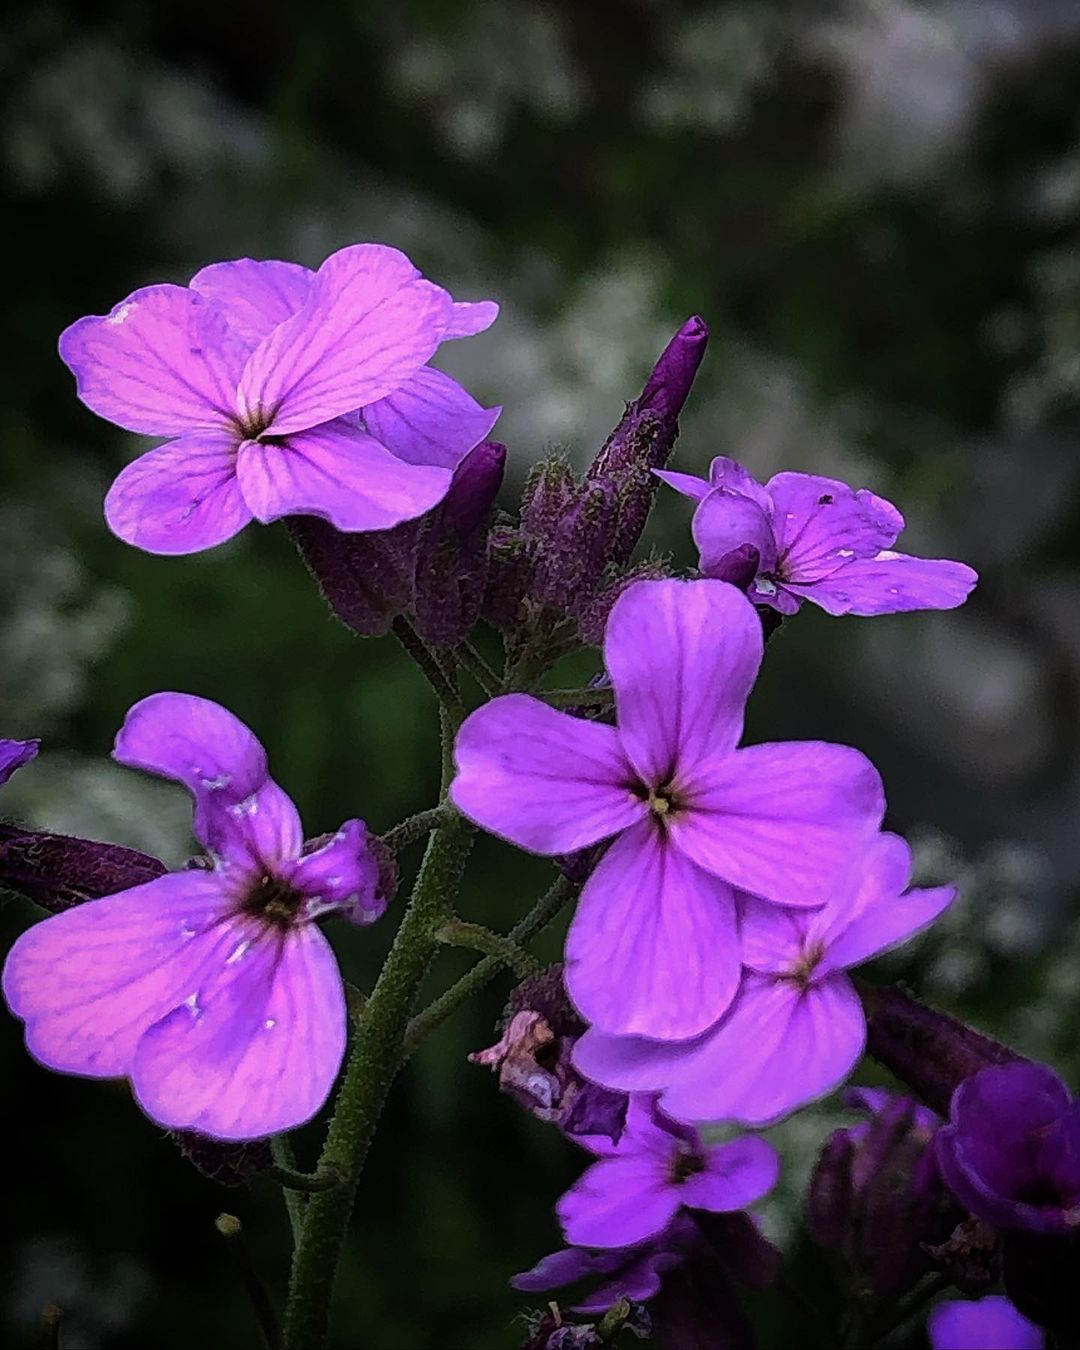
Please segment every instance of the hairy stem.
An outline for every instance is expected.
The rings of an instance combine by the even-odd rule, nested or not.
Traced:
[[[405,650],[427,678],[443,707],[451,711],[459,722],[465,714],[457,692],[437,658],[423,642],[408,621],[400,616],[393,621],[392,630]]]
[[[472,838],[471,826],[456,816],[432,834],[411,899],[389,955],[355,1029],[347,1063],[318,1170],[337,1169],[344,1181],[339,1187],[309,1196],[300,1239],[295,1252],[285,1317],[284,1350],[323,1350],[327,1340],[333,1284],[360,1173],[392,1081],[403,1060],[403,1041],[418,989],[437,945],[435,930],[446,921],[448,907],[456,894]]]
[[[462,666],[470,673],[483,692],[490,697],[495,697],[503,692],[502,678],[489,664],[484,657],[467,639],[455,649],[455,653]]]
[[[460,1006],[492,980],[508,964],[503,954],[491,954],[486,956],[441,995],[411,1020],[406,1033],[403,1051],[405,1057],[410,1056],[422,1041]],[[577,892],[578,886],[561,875],[523,919],[511,931],[507,939],[518,946],[528,942],[552,921]]]
[[[537,691],[537,697],[558,708],[589,707],[605,707],[612,704],[614,697],[614,690],[609,687],[603,688],[556,689],[553,690],[543,689]]]
[[[291,1188],[284,1190],[283,1195],[292,1235],[293,1249],[298,1245],[303,1222],[306,1201],[303,1195]],[[291,1141],[287,1135],[276,1135],[271,1138],[270,1145],[276,1171],[294,1172],[296,1168],[296,1160]]]
[[[455,919],[443,925],[435,935],[442,944],[470,949],[488,955],[497,956],[521,978],[539,971],[539,962],[509,936],[497,933],[480,924]]]
[[[382,835],[380,840],[395,853],[419,840],[444,823],[453,815],[453,809],[448,803],[444,802],[437,806],[417,813],[405,819]]]

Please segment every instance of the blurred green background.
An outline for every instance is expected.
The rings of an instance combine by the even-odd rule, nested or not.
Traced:
[[[254,529],[210,554],[171,560],[140,555],[107,534],[99,506],[110,479],[141,443],[83,410],[54,351],[60,329],[151,281],[184,279],[206,262],[248,254],[317,262],[336,246],[369,238],[397,245],[462,298],[499,298],[498,327],[446,356],[475,396],[507,408],[496,434],[509,444],[508,509],[532,460],[556,445],[586,463],[672,330],[692,311],[706,316],[714,338],[676,450],[677,467],[701,473],[714,453],[734,454],[760,473],[808,468],[872,487],[903,506],[909,551],[968,559],[984,577],[972,603],[955,614],[838,621],[807,610],[774,641],[750,714],[753,737],[822,736],[857,743],[876,759],[889,785],[892,824],[916,841],[923,876],[960,881],[963,898],[938,930],[881,969],[1078,1075],[1080,763],[1076,737],[1080,639],[1078,396],[1080,392],[1080,8],[1074,0],[838,0],[831,3],[465,0],[99,4],[11,4],[0,41],[0,187],[9,234],[0,412],[5,487],[0,502],[0,731],[45,738],[42,757],[4,790],[3,811],[39,825],[133,844],[178,863],[190,849],[184,796],[109,763],[107,750],[129,704],[158,688],[189,690],[221,700],[254,726],[314,835],[357,813],[379,831],[431,801],[437,776],[433,707],[426,688],[391,641],[361,643],[331,621],[281,529]],[[265,1279],[280,1290],[287,1267],[285,1212],[270,1184],[228,1193],[199,1178],[118,1087],[48,1076],[23,1054],[18,1026],[5,1019],[0,1089],[8,1125],[0,1343],[35,1346],[44,1303],[65,1308],[64,1350],[183,1350],[256,1344],[245,1299],[211,1223],[222,1208],[241,1215]],[[554,1132],[522,1116],[464,1056],[490,1039],[505,982],[435,1035],[398,1082],[365,1176],[341,1277],[335,1348],[500,1350],[524,1336],[507,1278],[557,1244],[551,1204],[582,1164]],[[799,1190],[820,1140],[840,1117],[829,1102],[777,1130],[790,1167],[765,1221],[792,1254],[794,1282],[817,1286],[824,1270],[798,1239]],[[548,879],[548,866],[486,841],[474,856],[463,904],[468,917],[507,927]],[[393,914],[368,934],[330,927],[349,976],[368,986],[393,928]],[[685,506],[671,494],[659,503],[650,539],[691,563]],[[758,1301],[767,1348],[798,1343],[801,1318],[775,1296]],[[0,915],[8,941],[33,916],[16,901]],[[462,967],[447,957],[431,976],[434,992]],[[318,1148],[318,1124],[299,1143],[308,1162]]]

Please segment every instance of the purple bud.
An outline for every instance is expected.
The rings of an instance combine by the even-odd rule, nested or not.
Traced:
[[[895,987],[881,988],[857,982],[867,1016],[869,1053],[892,1072],[934,1110],[947,1115],[954,1088],[987,1065],[1014,1062],[1023,1058],[1008,1048],[953,1018],[931,1009]]]
[[[481,612],[482,616],[494,627],[505,633],[513,633],[520,627],[523,620],[523,604],[535,550],[535,541],[525,536],[515,526],[495,526],[489,533],[486,583]]]
[[[184,1157],[204,1176],[225,1187],[235,1187],[245,1184],[251,1177],[267,1170],[274,1164],[269,1141],[259,1140],[236,1143],[217,1140],[190,1131],[171,1131],[170,1135]]]
[[[810,1179],[807,1201],[808,1228],[814,1241],[827,1249],[840,1250],[848,1242],[854,1220],[854,1200],[851,1175],[855,1146],[848,1129],[837,1129],[826,1141]]]
[[[709,571],[709,576],[714,579],[726,581],[744,590],[755,580],[760,563],[760,552],[753,545],[743,544],[723,555]]]
[[[380,636],[389,631],[394,619],[405,612],[411,601],[418,522],[408,521],[387,531],[350,534],[342,533],[323,520],[307,516],[288,517],[286,522],[291,538],[335,615],[359,636]]]
[[[538,604],[563,613],[575,611],[593,596],[607,566],[610,554],[610,537],[616,509],[615,492],[608,483],[580,485],[550,533],[537,539],[535,562],[528,588],[528,596]]]
[[[642,534],[655,497],[657,481],[652,471],[665,466],[678,434],[678,418],[703,357],[708,339],[708,330],[703,320],[695,316],[687,321],[668,344],[651,373],[639,398],[627,405],[626,412],[586,472],[586,481],[610,483],[616,494],[616,517],[608,560],[620,565],[628,562]]]
[[[54,914],[87,900],[98,898],[142,884],[163,874],[167,869],[158,859],[126,847],[57,834],[29,830],[0,823],[0,885],[22,894]]]
[[[413,599],[414,626],[421,639],[437,646],[453,646],[464,639],[478,620],[483,600],[488,569],[487,536],[494,504],[504,476],[506,446],[492,442],[481,442],[457,465],[447,497],[421,522],[416,552]]]
[[[556,533],[565,513],[577,495],[578,486],[569,463],[564,457],[556,455],[539,461],[529,473],[523,492],[520,513],[521,529],[527,535],[543,541]]]
[[[607,623],[612,607],[623,592],[638,581],[661,579],[671,575],[670,569],[661,559],[649,559],[629,568],[606,585],[588,600],[577,612],[580,638],[586,645],[597,648],[602,647]]]

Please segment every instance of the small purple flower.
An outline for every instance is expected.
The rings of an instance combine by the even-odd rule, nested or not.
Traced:
[[[591,1150],[600,1158],[558,1201],[557,1212],[566,1240],[577,1247],[620,1248],[643,1242],[661,1233],[682,1209],[726,1213],[742,1210],[773,1188],[780,1172],[777,1152],[764,1140],[750,1135],[712,1146],[703,1146],[696,1131],[664,1118],[650,1097],[633,1097],[630,1102],[624,1128],[616,1144],[594,1143]]]
[[[815,741],[739,747],[745,703],[763,657],[761,626],[754,609],[736,588],[716,581],[640,581],[622,594],[611,611],[603,650],[618,709],[618,727],[571,716],[525,694],[499,697],[469,715],[458,734],[452,800],[465,815],[492,832],[538,854],[565,855],[618,835],[587,881],[566,944],[566,983],[572,999],[584,1018],[607,1033],[677,1039],[695,1036],[713,1024],[734,998],[741,976],[734,887],[786,904],[819,905],[828,898],[855,847],[880,824],[884,804],[880,777],[866,758],[854,749]]]
[[[39,739],[19,740],[0,738],[0,786],[6,783],[16,771],[35,758],[41,745]]]
[[[319,1111],[339,1070],[345,1042],[346,1016],[343,986],[332,950],[313,920],[337,909],[357,924],[371,924],[385,909],[364,823],[350,820],[331,839],[307,852],[296,807],[269,775],[265,753],[249,728],[218,704],[189,695],[161,692],[133,706],[116,740],[117,761],[181,782],[194,797],[194,831],[213,864],[172,873],[48,918],[22,935],[9,953],[3,972],[3,992],[13,1013],[25,1021],[28,1050],[46,1068],[91,1077],[128,1077],[143,1111],[163,1126],[227,1140],[254,1139],[294,1128]]]
[[[863,1053],[867,1029],[861,1002],[846,971],[904,940],[933,921],[956,896],[953,887],[906,891],[911,869],[911,851],[896,835],[880,834],[853,858],[829,900],[818,910],[809,912],[776,906],[747,895],[740,900],[742,956],[745,971],[737,997],[725,1015],[701,1036],[680,1043],[608,1034],[594,1027],[578,1042],[574,1059],[582,1074],[607,1086],[630,1091],[661,1091],[663,1109],[676,1119],[698,1121],[730,1120],[757,1126],[772,1122],[832,1090],[848,1075]]]
[[[1044,1065],[1021,1061],[985,1068],[959,1086],[952,1099],[950,1121],[937,1135],[937,1156],[943,1178],[957,1199],[973,1214],[1000,1229],[1066,1237],[1080,1237],[1080,1107],[1058,1075]]]
[[[79,396],[92,411],[130,431],[173,438],[123,469],[105,499],[106,520],[118,537],[152,553],[187,554],[221,544],[254,519],[266,523],[288,515],[314,515],[347,532],[383,530],[428,511],[445,496],[455,464],[491,430],[500,410],[482,408],[450,377],[426,365],[442,341],[484,331],[498,315],[495,303],[456,304],[445,290],[424,279],[402,252],[379,244],[360,244],[334,252],[315,273],[291,263],[245,259],[207,266],[185,287],[159,284],[136,291],[105,316],[88,316],[71,325],[60,338],[60,355],[76,376]]]
[[[854,490],[842,482],[815,475],[790,472],[778,473],[763,486],[731,458],[713,459],[708,482],[687,474],[657,470],[658,477],[697,503],[692,529],[704,574],[746,586],[750,599],[786,615],[795,614],[805,598],[831,614],[875,615],[925,609],[951,609],[963,603],[978,580],[975,571],[961,562],[921,559],[891,551],[906,522],[893,504],[865,489]],[[754,570],[747,585],[748,557]]]
[[[1000,1296],[989,1296],[978,1300],[968,1301],[949,1301],[938,1304],[930,1313],[927,1328],[932,1350],[1044,1350],[1045,1334],[1018,1311],[1008,1299]]]

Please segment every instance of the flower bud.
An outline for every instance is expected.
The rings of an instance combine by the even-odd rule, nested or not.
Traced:
[[[563,613],[571,613],[593,596],[607,566],[610,553],[611,528],[615,518],[615,493],[609,484],[586,484],[578,487],[551,533],[537,538],[536,556],[528,588],[528,596],[538,604]]]
[[[454,646],[465,638],[478,620],[483,600],[488,567],[487,538],[494,502],[502,482],[506,457],[505,445],[484,441],[467,454],[456,469],[446,498],[420,522],[415,558],[413,600],[414,627],[422,640],[437,646]]]
[[[916,1093],[919,1098],[940,1115],[947,1115],[954,1088],[987,1065],[1013,1062],[1023,1058],[1008,1048],[957,1020],[927,1007],[896,987],[873,987],[859,980],[858,987],[867,1016],[869,1053]]]
[[[612,608],[623,592],[638,581],[661,579],[671,575],[669,567],[660,559],[654,558],[639,563],[617,576],[595,594],[577,612],[580,637],[587,646],[602,648],[607,622]]]
[[[489,532],[487,548],[487,576],[481,611],[482,617],[494,627],[505,633],[514,633],[523,623],[523,604],[535,552],[535,541],[527,537],[515,526],[497,525]]]
[[[678,434],[678,418],[702,360],[708,340],[708,328],[700,317],[690,318],[673,337],[655,364],[639,398],[627,406],[625,413],[586,472],[586,481],[609,483],[616,493],[616,515],[608,560],[620,566],[628,562],[642,534],[655,497],[657,481],[652,471],[665,466]]]
[[[123,846],[27,829],[0,823],[0,885],[24,895],[52,913],[60,912],[86,900],[98,898],[145,883],[163,874],[167,869],[158,859]]]
[[[410,520],[387,531],[349,534],[338,531],[326,521],[310,516],[287,517],[287,528],[301,556],[335,615],[359,636],[380,636],[389,631],[394,619],[408,610],[412,594],[418,522]]]

